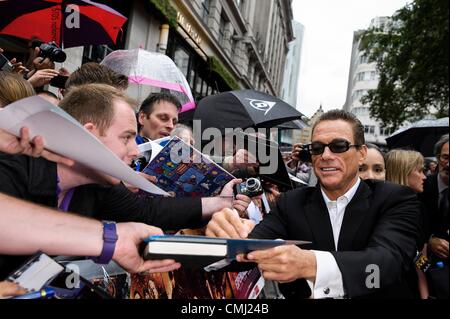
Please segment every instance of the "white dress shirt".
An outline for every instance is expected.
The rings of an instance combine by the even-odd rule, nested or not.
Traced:
[[[343,281],[341,272],[334,257],[330,252],[318,251],[312,250],[316,257],[317,270],[315,282],[307,280],[312,292],[311,298],[317,299],[326,298],[342,298],[345,294],[343,286]],[[337,251],[340,232],[346,208],[354,196],[361,182],[359,178],[355,184],[347,193],[340,197],[335,201],[330,200],[322,189],[322,195],[325,201],[329,214],[332,227],[335,246]]]

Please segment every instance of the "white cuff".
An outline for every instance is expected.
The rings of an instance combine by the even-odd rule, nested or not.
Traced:
[[[317,267],[316,278],[315,283],[309,280],[307,282],[312,292],[311,298],[315,299],[332,298],[340,298],[344,297],[344,292],[342,275],[335,259],[333,255],[329,252],[317,251],[311,251],[315,254],[316,258],[316,263]]]

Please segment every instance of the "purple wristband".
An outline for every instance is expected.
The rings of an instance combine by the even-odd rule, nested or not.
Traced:
[[[103,247],[100,256],[96,257],[92,259],[95,263],[100,264],[107,264],[111,261],[114,254],[116,244],[118,237],[117,235],[116,224],[115,222],[107,221],[103,221]]]

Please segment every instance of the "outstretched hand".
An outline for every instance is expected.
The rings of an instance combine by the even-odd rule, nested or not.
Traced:
[[[119,265],[129,272],[134,273],[140,273],[145,272],[150,273],[167,272],[175,270],[181,267],[181,265],[173,260],[158,260],[146,261],[139,255],[139,246],[143,240],[151,236],[164,234],[161,229],[143,224],[135,223],[119,223],[117,226],[118,239],[114,253],[113,258]]]
[[[14,155],[14,154],[18,154],[27,155],[33,157],[38,157],[42,156],[48,160],[70,166],[74,166],[74,161],[70,159],[49,151],[44,148],[44,140],[42,136],[36,136],[30,142],[30,137],[29,128],[23,127],[20,131],[21,135],[18,137],[0,129],[0,151],[6,153]]]

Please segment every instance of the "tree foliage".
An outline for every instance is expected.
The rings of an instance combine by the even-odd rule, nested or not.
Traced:
[[[372,90],[362,99],[363,103],[370,105],[371,116],[381,121],[385,127],[395,129],[399,127],[406,121],[415,121],[421,119],[426,115],[432,114],[439,118],[448,116],[449,102],[449,76],[448,72],[449,46],[449,23],[448,0],[416,0],[398,11],[392,18],[392,24],[389,28],[381,29],[373,28],[361,33],[360,49],[364,51],[370,62],[376,62],[379,75],[379,84],[377,90]]]

